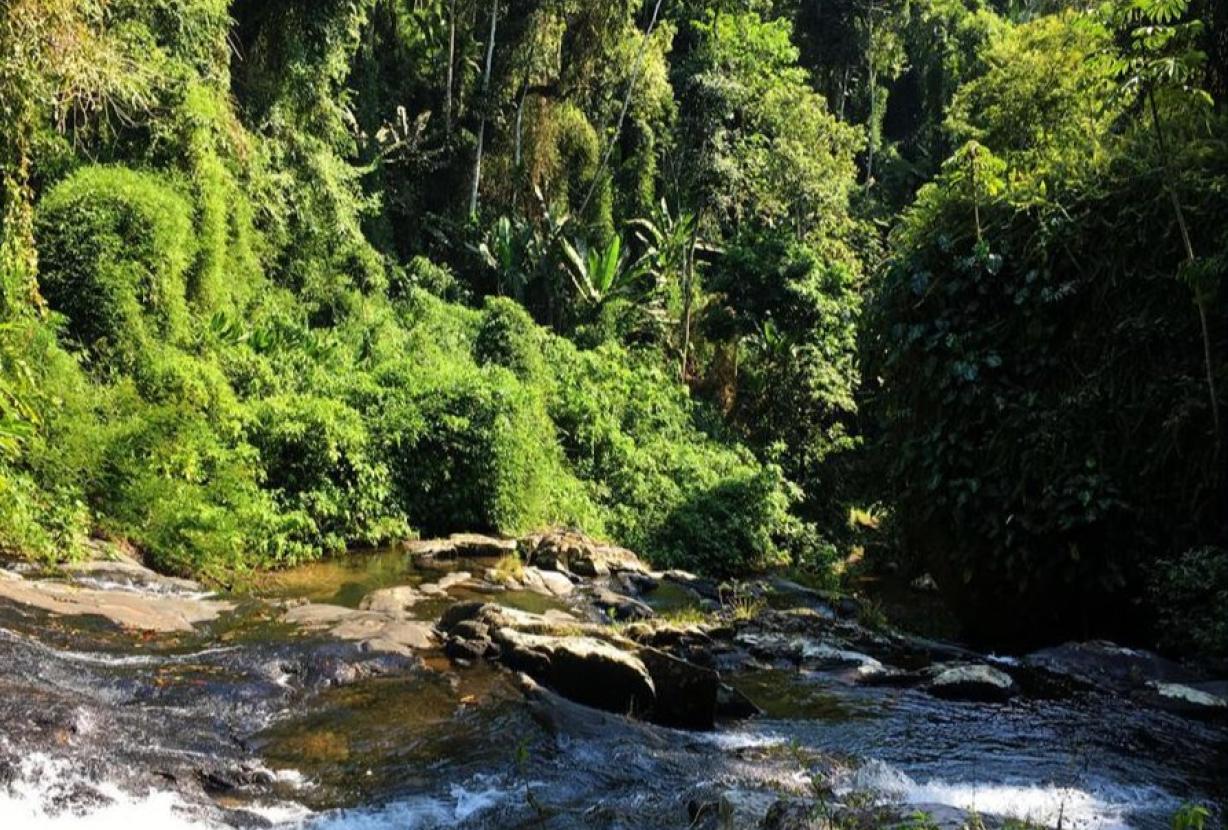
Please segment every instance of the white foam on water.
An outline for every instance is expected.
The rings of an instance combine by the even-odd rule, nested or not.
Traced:
[[[872,760],[847,774],[837,788],[838,795],[854,791],[867,791],[879,794],[887,800],[914,805],[943,805],[985,814],[1023,820],[1042,826],[1061,826],[1075,830],[1127,830],[1131,827],[1129,816],[1136,811],[1155,808],[1169,802],[1176,808],[1176,803],[1164,793],[1153,788],[1106,785],[1089,789],[1040,783],[1005,782],[957,782],[934,779],[919,783],[899,769],[881,761]]]
[[[433,830],[455,826],[503,803],[511,794],[510,790],[497,786],[489,777],[477,776],[467,786],[453,785],[450,789],[450,798],[417,797],[396,802],[377,809],[352,809],[319,814],[294,825],[297,830]]]
[[[219,811],[186,802],[177,792],[154,790],[132,794],[113,782],[89,780],[72,760],[36,752],[23,755],[8,786],[0,787],[0,828],[16,830],[221,830],[231,828]],[[239,812],[260,817],[277,830],[431,830],[454,827],[506,801],[514,791],[501,786],[492,778],[479,776],[463,785],[453,785],[446,797],[413,797],[376,808],[358,808],[315,813],[292,801],[245,804],[237,808]],[[285,770],[274,773],[278,781],[298,788],[307,784],[298,772]]]
[[[115,784],[91,782],[81,776],[67,759],[55,759],[40,753],[32,753],[22,759],[8,788],[0,789],[0,827],[27,830],[142,830],[146,828],[161,830],[213,830],[222,826],[191,814],[181,798],[174,793],[153,791],[140,795],[127,794]],[[88,803],[58,807],[57,801],[85,797]]]
[[[738,731],[732,730],[697,733],[688,733],[688,737],[697,742],[711,744],[724,751],[735,751],[744,749],[765,748],[781,746],[787,742],[784,737],[768,732]]]

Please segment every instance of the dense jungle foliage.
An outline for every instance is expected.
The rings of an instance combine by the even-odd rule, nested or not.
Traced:
[[[1173,648],[1228,652],[1228,303],[1228,4],[1207,0],[8,0],[0,23],[0,549],[49,561],[80,554],[90,536],[130,542],[159,568],[217,579],[419,534],[569,525],[635,547],[657,563],[731,576],[766,567],[795,567],[831,584],[852,564],[934,575],[971,635],[994,641],[1094,634],[1160,639]]]

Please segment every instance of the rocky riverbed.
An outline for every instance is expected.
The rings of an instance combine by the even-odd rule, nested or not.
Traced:
[[[162,577],[127,559],[91,561],[48,574],[14,565],[0,570],[0,827],[343,828],[828,828],[1001,826],[1011,821],[1066,828],[1160,828],[1186,801],[1222,806],[1228,794],[1228,684],[1149,653],[1102,643],[1071,643],[1024,655],[987,655],[869,624],[858,603],[777,578],[726,586],[682,572],[653,572],[629,551],[560,532],[516,541],[463,535],[320,563],[262,579],[247,590],[217,597],[190,582]]]

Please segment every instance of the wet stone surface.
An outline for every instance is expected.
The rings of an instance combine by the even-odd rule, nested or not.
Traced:
[[[450,827],[487,828],[821,827],[823,815],[842,816],[856,826],[889,826],[923,808],[939,827],[959,827],[973,808],[994,828],[1008,816],[1063,828],[1167,827],[1172,812],[1184,802],[1228,799],[1228,718],[1221,712],[1224,686],[1192,669],[1106,644],[1074,644],[1012,659],[993,658],[948,644],[862,627],[851,603],[780,580],[755,585],[755,612],[720,607],[723,587],[689,574],[652,572],[621,549],[587,549],[582,538],[495,540],[467,535],[332,561],[266,577],[241,594],[214,598],[193,584],[166,580],[129,565],[91,565],[53,574],[22,573],[22,589],[0,596],[0,826],[42,828],[156,826],[172,828],[259,827],[356,830]],[[185,625],[134,627],[170,598]],[[536,564],[528,576],[503,560],[516,549]],[[79,598],[68,607],[45,596]]]

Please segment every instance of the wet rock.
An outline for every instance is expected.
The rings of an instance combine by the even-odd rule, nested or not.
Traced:
[[[172,595],[176,594],[199,595],[203,593],[203,588],[199,583],[192,580],[162,575],[132,559],[125,558],[93,559],[62,564],[59,569],[78,583],[93,587],[136,591],[141,592]]]
[[[1146,650],[1127,648],[1105,641],[1091,641],[1064,644],[1034,652],[1022,658],[1021,663],[1025,668],[1036,670],[1078,686],[1122,693],[1144,690],[1152,683],[1168,683],[1185,684],[1196,683],[1202,680],[1178,664]]]
[[[816,804],[810,799],[781,799],[772,804],[760,825],[761,830],[819,830],[825,826],[816,816],[819,812]]]
[[[1228,698],[1218,693],[1224,684],[1189,684],[1151,681],[1147,684],[1152,704],[1178,714],[1210,718],[1221,718],[1228,717]]]
[[[594,577],[623,572],[647,573],[648,569],[633,551],[616,546],[597,543],[579,534],[559,531],[541,536],[527,537],[523,543],[526,553],[525,560],[531,565],[546,571],[568,571],[584,577]]]
[[[527,634],[508,628],[500,628],[493,632],[493,639],[502,649],[502,661],[513,669],[527,673],[532,678],[574,701],[600,709],[621,714],[631,714],[651,711],[656,701],[656,690],[647,667],[638,657],[599,640],[589,637],[562,637]]]
[[[716,705],[716,714],[719,719],[736,720],[748,719],[763,714],[763,710],[755,704],[744,694],[728,684],[721,683],[717,688]]]
[[[683,587],[702,598],[719,604],[720,598],[720,586],[716,580],[701,577],[686,571],[675,569],[663,572],[662,577],[667,580]]]
[[[734,788],[721,793],[718,803],[718,813],[723,823],[718,827],[749,828],[757,827],[779,796],[771,792],[755,789]]]
[[[610,714],[567,699],[543,686],[526,674],[520,673],[515,677],[517,685],[526,697],[532,717],[551,734],[567,741],[578,740],[594,740],[607,745],[621,739],[641,752],[663,751],[672,743],[663,729],[626,718],[619,714]]]
[[[565,573],[557,571],[543,570],[533,566],[529,566],[524,568],[520,581],[521,587],[547,596],[562,597],[568,596],[574,591],[575,585]]]
[[[934,593],[938,592],[939,588],[936,581],[931,574],[925,573],[910,581],[910,589],[922,593]]]
[[[643,602],[614,592],[604,588],[595,588],[592,594],[594,604],[605,614],[612,619],[617,621],[642,620],[655,616],[653,610]]]
[[[945,699],[978,702],[1003,702],[1014,696],[1018,690],[1012,678],[1003,671],[984,664],[937,665],[932,671],[932,678],[923,688],[931,695]]]
[[[659,587],[660,580],[650,574],[633,571],[626,571],[615,575],[616,580],[622,591],[631,594],[641,595],[653,592]]]
[[[821,670],[852,669],[857,675],[873,675],[882,673],[887,670],[880,661],[863,653],[822,642],[803,639],[800,652],[800,662],[810,668]]]
[[[484,659],[491,651],[493,647],[492,641],[486,637],[469,638],[453,635],[446,640],[444,648],[445,653],[450,659],[472,663]]]
[[[720,679],[716,672],[679,659],[657,649],[645,648],[636,652],[647,669],[655,688],[656,700],[650,717],[658,724],[688,729],[709,730],[715,727]]]
[[[401,615],[417,603],[425,599],[424,595],[412,586],[399,586],[377,590],[363,598],[359,605],[360,609],[395,615]]]
[[[362,641],[365,647],[373,650],[404,654],[433,647],[437,642],[433,627],[429,623],[400,619],[380,612],[359,610],[325,604],[308,603],[288,609],[283,618],[286,622],[312,628],[326,630],[330,635],[340,639]]]
[[[445,596],[450,589],[467,583],[472,580],[472,575],[465,571],[454,571],[444,575],[434,582],[419,585],[417,591],[424,596],[439,597]]]
[[[459,623],[475,619],[490,605],[479,601],[468,601],[454,604],[444,611],[436,625],[437,629],[444,633],[450,633]]]
[[[147,631],[164,632],[191,631],[196,624],[211,621],[235,607],[232,603],[169,592],[147,593],[134,591],[84,587],[47,580],[31,580],[18,577],[0,580],[0,598],[61,615],[86,615],[102,617],[120,626]]]

